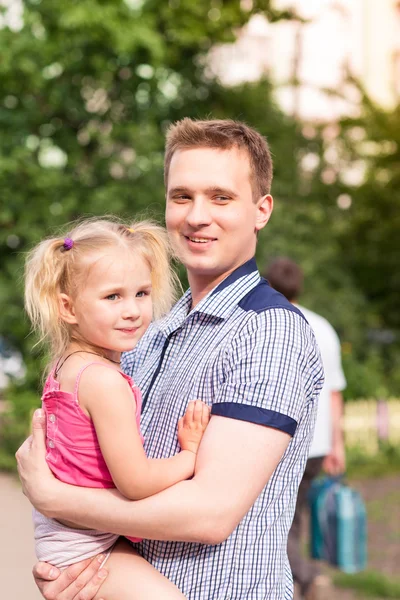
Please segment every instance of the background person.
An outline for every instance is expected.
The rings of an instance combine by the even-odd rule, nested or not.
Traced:
[[[341,391],[347,386],[341,364],[340,341],[334,329],[326,319],[312,311],[299,305],[297,301],[301,294],[303,283],[303,272],[295,262],[283,256],[273,261],[266,272],[266,277],[271,285],[299,308],[313,329],[321,354],[325,375],[325,382],[320,395],[315,430],[303,478],[300,484],[293,523],[288,538],[288,554],[295,582],[299,584],[302,595],[308,600],[328,600],[331,586],[328,578],[321,574],[317,564],[303,557],[301,550],[301,530],[302,518],[308,507],[308,493],[313,480],[319,475],[322,469],[329,474],[336,475],[345,472],[345,449],[342,423],[343,409],[343,400]]]
[[[245,599],[292,600],[293,582],[287,555],[287,537],[313,431],[318,394],[324,377],[313,332],[299,310],[261,279],[254,259],[258,232],[267,224],[272,210],[271,184],[272,163],[267,141],[252,128],[234,121],[194,121],[186,118],[168,130],[165,159],[166,223],[173,249],[187,270],[190,288],[165,318],[152,324],[134,352],[124,355],[123,370],[134,377],[144,396],[141,425],[148,457],[167,458],[176,451],[176,417],[185,409],[190,398],[201,398],[212,406],[212,416],[199,448],[194,477],[151,497],[131,503],[110,490],[93,490],[67,486],[52,477],[44,460],[42,431],[35,425],[33,443],[25,443],[18,453],[20,474],[26,493],[34,505],[48,517],[67,519],[82,525],[145,538],[136,548],[154,566],[176,584],[189,600]],[[100,585],[96,566],[84,564],[71,567],[49,583],[51,567],[40,563],[34,570],[44,597],[59,600],[93,598]]]

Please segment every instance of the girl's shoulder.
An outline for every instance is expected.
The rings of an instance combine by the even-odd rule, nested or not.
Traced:
[[[119,368],[101,361],[91,361],[82,366],[76,376],[75,383],[75,391],[79,389],[85,390],[88,386],[92,390],[102,392],[105,390],[122,390],[127,388],[127,385],[132,388],[133,384],[131,377],[122,372]]]
[[[76,395],[79,388],[83,385],[90,383],[94,389],[103,386],[118,385],[119,381],[124,385],[124,379],[130,382],[130,378],[123,373],[116,365],[111,364],[105,359],[99,358],[95,360],[91,356],[80,355],[71,357],[62,367],[59,373],[57,373],[57,366],[53,369],[49,376],[59,383],[59,390]]]
[[[90,412],[103,403],[109,404],[110,399],[115,407],[119,399],[132,399],[132,394],[136,396],[131,378],[115,367],[98,362],[87,363],[87,364],[81,368],[77,378],[74,393],[74,397],[79,404]]]

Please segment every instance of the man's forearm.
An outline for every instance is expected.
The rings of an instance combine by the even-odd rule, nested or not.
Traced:
[[[115,489],[110,490],[82,488],[57,482],[57,487],[51,505],[43,507],[43,512],[49,517],[70,521],[84,527],[125,535],[150,539],[207,543],[213,543],[213,535],[218,536],[218,527],[219,515],[215,514],[217,510],[211,506],[211,497],[208,503],[203,492],[194,480],[184,481],[158,494],[139,501],[132,501],[125,498]],[[210,531],[215,533],[209,535]]]
[[[333,391],[331,394],[331,403],[332,425],[332,442],[333,446],[343,443],[344,439],[343,422],[343,398],[341,392],[337,391]]]
[[[221,543],[228,537],[251,507],[267,483],[289,444],[290,436],[276,429],[238,420],[215,416],[209,424],[197,457],[195,476],[190,480],[183,481],[157,494],[139,501],[132,501],[125,498],[115,489],[110,490],[82,488],[65,484],[54,478],[44,460],[44,438],[41,445],[26,443],[20,451],[19,470],[26,494],[36,508],[46,516],[69,521],[81,526],[124,535],[153,539],[213,544]],[[266,456],[264,461],[254,461],[254,456]]]

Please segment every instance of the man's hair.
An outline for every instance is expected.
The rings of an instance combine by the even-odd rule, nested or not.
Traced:
[[[236,147],[246,151],[249,158],[251,170],[250,179],[254,198],[256,199],[270,193],[273,170],[272,159],[268,144],[264,137],[254,129],[240,122],[232,120],[193,120],[189,118],[184,118],[169,127],[166,137],[166,142],[164,166],[164,177],[165,185],[167,189],[169,170],[172,157],[177,150],[199,148],[211,148],[226,150]]]
[[[266,278],[274,289],[281,293],[291,302],[297,299],[301,293],[303,284],[303,270],[293,261],[286,257],[279,257],[272,262],[265,273]]]

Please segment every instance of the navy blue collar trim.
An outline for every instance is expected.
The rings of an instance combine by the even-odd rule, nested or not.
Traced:
[[[256,262],[254,257],[249,260],[236,269],[225,279],[211,292],[211,295],[218,293],[242,277],[250,274],[258,270]]]

